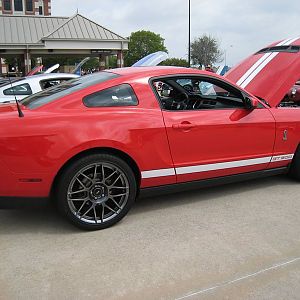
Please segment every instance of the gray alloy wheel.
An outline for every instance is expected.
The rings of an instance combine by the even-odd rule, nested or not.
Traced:
[[[84,158],[78,161],[70,168],[65,173],[60,182],[62,187],[59,191],[59,205],[61,204],[61,211],[76,225],[85,229],[100,229],[108,227],[119,221],[127,213],[135,199],[136,191],[136,181],[133,173],[129,166],[122,160],[117,157],[106,154],[96,154]]]

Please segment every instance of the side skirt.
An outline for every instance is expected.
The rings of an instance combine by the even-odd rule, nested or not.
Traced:
[[[42,207],[49,206],[50,203],[49,198],[44,198],[24,197],[9,197],[1,196],[0,199],[0,209],[13,209],[34,208],[38,208]]]
[[[244,181],[257,179],[272,176],[283,174],[287,173],[289,169],[289,165],[288,167],[284,167],[253,172],[245,173],[214,178],[197,181],[193,181],[184,183],[180,183],[169,185],[159,186],[141,189],[139,198],[143,198],[148,197],[185,191],[208,187],[210,187]]]

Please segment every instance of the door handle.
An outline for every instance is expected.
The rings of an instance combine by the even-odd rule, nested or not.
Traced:
[[[183,122],[179,124],[173,124],[172,127],[173,129],[177,129],[188,130],[196,127],[196,125],[189,122]]]

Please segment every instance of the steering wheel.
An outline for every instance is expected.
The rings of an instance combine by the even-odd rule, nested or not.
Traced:
[[[188,103],[189,102],[189,98],[188,94],[182,91],[179,92],[181,93],[176,94],[173,99],[171,106],[174,110],[183,110],[187,109]]]
[[[188,92],[193,92],[193,86],[190,84],[185,84],[184,86],[183,84],[183,88]]]

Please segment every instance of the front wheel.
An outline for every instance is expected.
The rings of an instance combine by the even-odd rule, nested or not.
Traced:
[[[113,225],[122,219],[128,212],[135,200],[137,191],[136,179],[131,169],[128,164],[118,157],[108,154],[94,154],[82,158],[77,161],[68,168],[66,170],[61,177],[58,185],[57,194],[59,210],[74,224],[80,228],[90,230],[103,229]]]
[[[288,175],[292,178],[298,180],[296,181],[300,181],[300,145],[298,146],[292,161]]]

